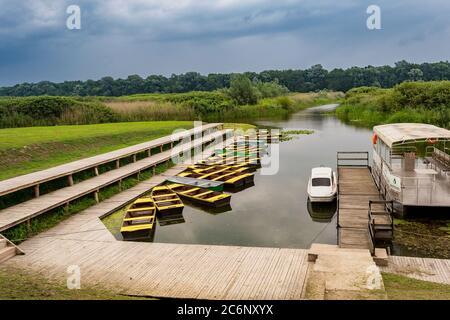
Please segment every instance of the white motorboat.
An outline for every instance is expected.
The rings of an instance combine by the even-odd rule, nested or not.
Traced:
[[[311,202],[331,202],[335,199],[337,192],[337,181],[335,172],[331,168],[327,167],[318,167],[312,169],[310,179],[309,179],[307,191]]]

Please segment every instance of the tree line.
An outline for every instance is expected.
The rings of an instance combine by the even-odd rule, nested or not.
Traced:
[[[346,69],[336,68],[329,71],[319,64],[303,70],[269,70],[258,73],[245,71],[244,75],[255,82],[275,82],[294,92],[305,92],[318,91],[326,89],[336,91],[347,91],[355,87],[370,86],[385,88],[389,88],[405,81],[417,81],[450,80],[450,63],[446,61],[418,64],[400,61],[393,66],[386,65],[382,66],[351,67]],[[115,79],[111,77],[104,77],[99,80],[75,81],[67,81],[60,83],[45,81],[34,83],[24,83],[0,88],[0,96],[37,96],[41,95],[62,96],[119,96],[146,93],[180,93],[194,91],[210,91],[230,87],[230,83],[235,74],[225,74],[217,73],[205,75],[195,72],[189,72],[178,75],[174,74],[169,77],[158,75],[151,75],[145,78],[138,75],[131,75],[124,79]]]

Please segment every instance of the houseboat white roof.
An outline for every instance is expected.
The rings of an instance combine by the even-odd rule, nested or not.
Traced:
[[[450,139],[450,130],[438,127],[433,125],[417,123],[397,123],[395,124],[389,124],[376,126],[373,128],[374,132],[384,143],[390,147],[394,144],[398,143],[402,143],[425,140],[428,139]]]

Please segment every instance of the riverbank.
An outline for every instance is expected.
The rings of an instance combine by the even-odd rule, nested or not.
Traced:
[[[426,219],[394,219],[395,233],[395,237],[393,241],[395,254],[405,256],[413,256],[428,257],[446,259],[450,259],[450,220]]]
[[[172,134],[175,129],[189,129],[193,127],[193,123],[188,121],[154,121],[152,122],[139,122],[84,125],[36,127],[0,129],[0,164],[2,168],[0,172],[0,181],[16,176],[53,167],[65,163],[126,147]]]
[[[341,120],[352,125],[371,128],[376,125],[388,123],[410,122],[434,124],[440,127],[450,128],[450,81],[437,81],[435,82],[405,82],[390,89],[384,89],[373,87],[363,87],[353,89],[347,92],[341,104],[336,110],[335,114]]]
[[[117,293],[110,290],[102,289],[97,286],[93,287],[84,287],[72,290],[67,288],[66,283],[49,279],[39,274],[21,269],[10,267],[0,266],[0,300],[124,300],[147,299],[144,297],[133,297]]]

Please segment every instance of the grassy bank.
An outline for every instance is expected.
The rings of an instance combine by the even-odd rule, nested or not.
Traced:
[[[295,94],[297,93],[284,93],[274,96],[275,92],[267,92],[263,95],[259,94],[257,99],[251,104],[238,102],[225,90],[209,92],[196,92],[169,94],[145,94],[117,97],[52,97],[46,96],[19,98],[15,97],[0,97],[0,128],[8,128],[38,126],[89,124],[121,122],[154,121],[184,121],[195,120],[229,122],[245,119],[284,117],[291,113],[310,106],[334,102],[342,97],[342,93],[328,92]]]
[[[383,280],[387,294],[389,300],[450,300],[450,285],[441,284],[413,279],[398,275],[387,273],[382,273]]]
[[[62,281],[50,280],[41,275],[10,267],[0,266],[0,300],[118,300],[141,299],[145,298],[132,297],[108,290],[97,287],[86,287],[82,286],[79,290],[72,290],[68,289],[66,283]]]
[[[193,123],[186,121],[163,121],[159,122],[138,122],[103,124],[75,126],[59,126],[0,129],[0,164],[2,168],[0,172],[0,180],[52,167],[64,163],[133,145],[171,134],[175,130],[180,128],[188,129],[193,127]]]
[[[394,246],[400,251],[395,254],[402,255],[422,256],[446,259],[450,259],[450,220],[424,219],[410,219],[406,220],[402,219],[394,219],[395,231]]]
[[[360,126],[371,127],[375,125],[387,123],[407,122],[426,123],[433,124],[441,127],[450,128],[450,81],[438,81],[436,82],[405,82],[390,89],[382,89],[374,87],[364,87],[352,89],[346,93],[345,98],[342,103],[336,110],[337,117],[342,120]]]

